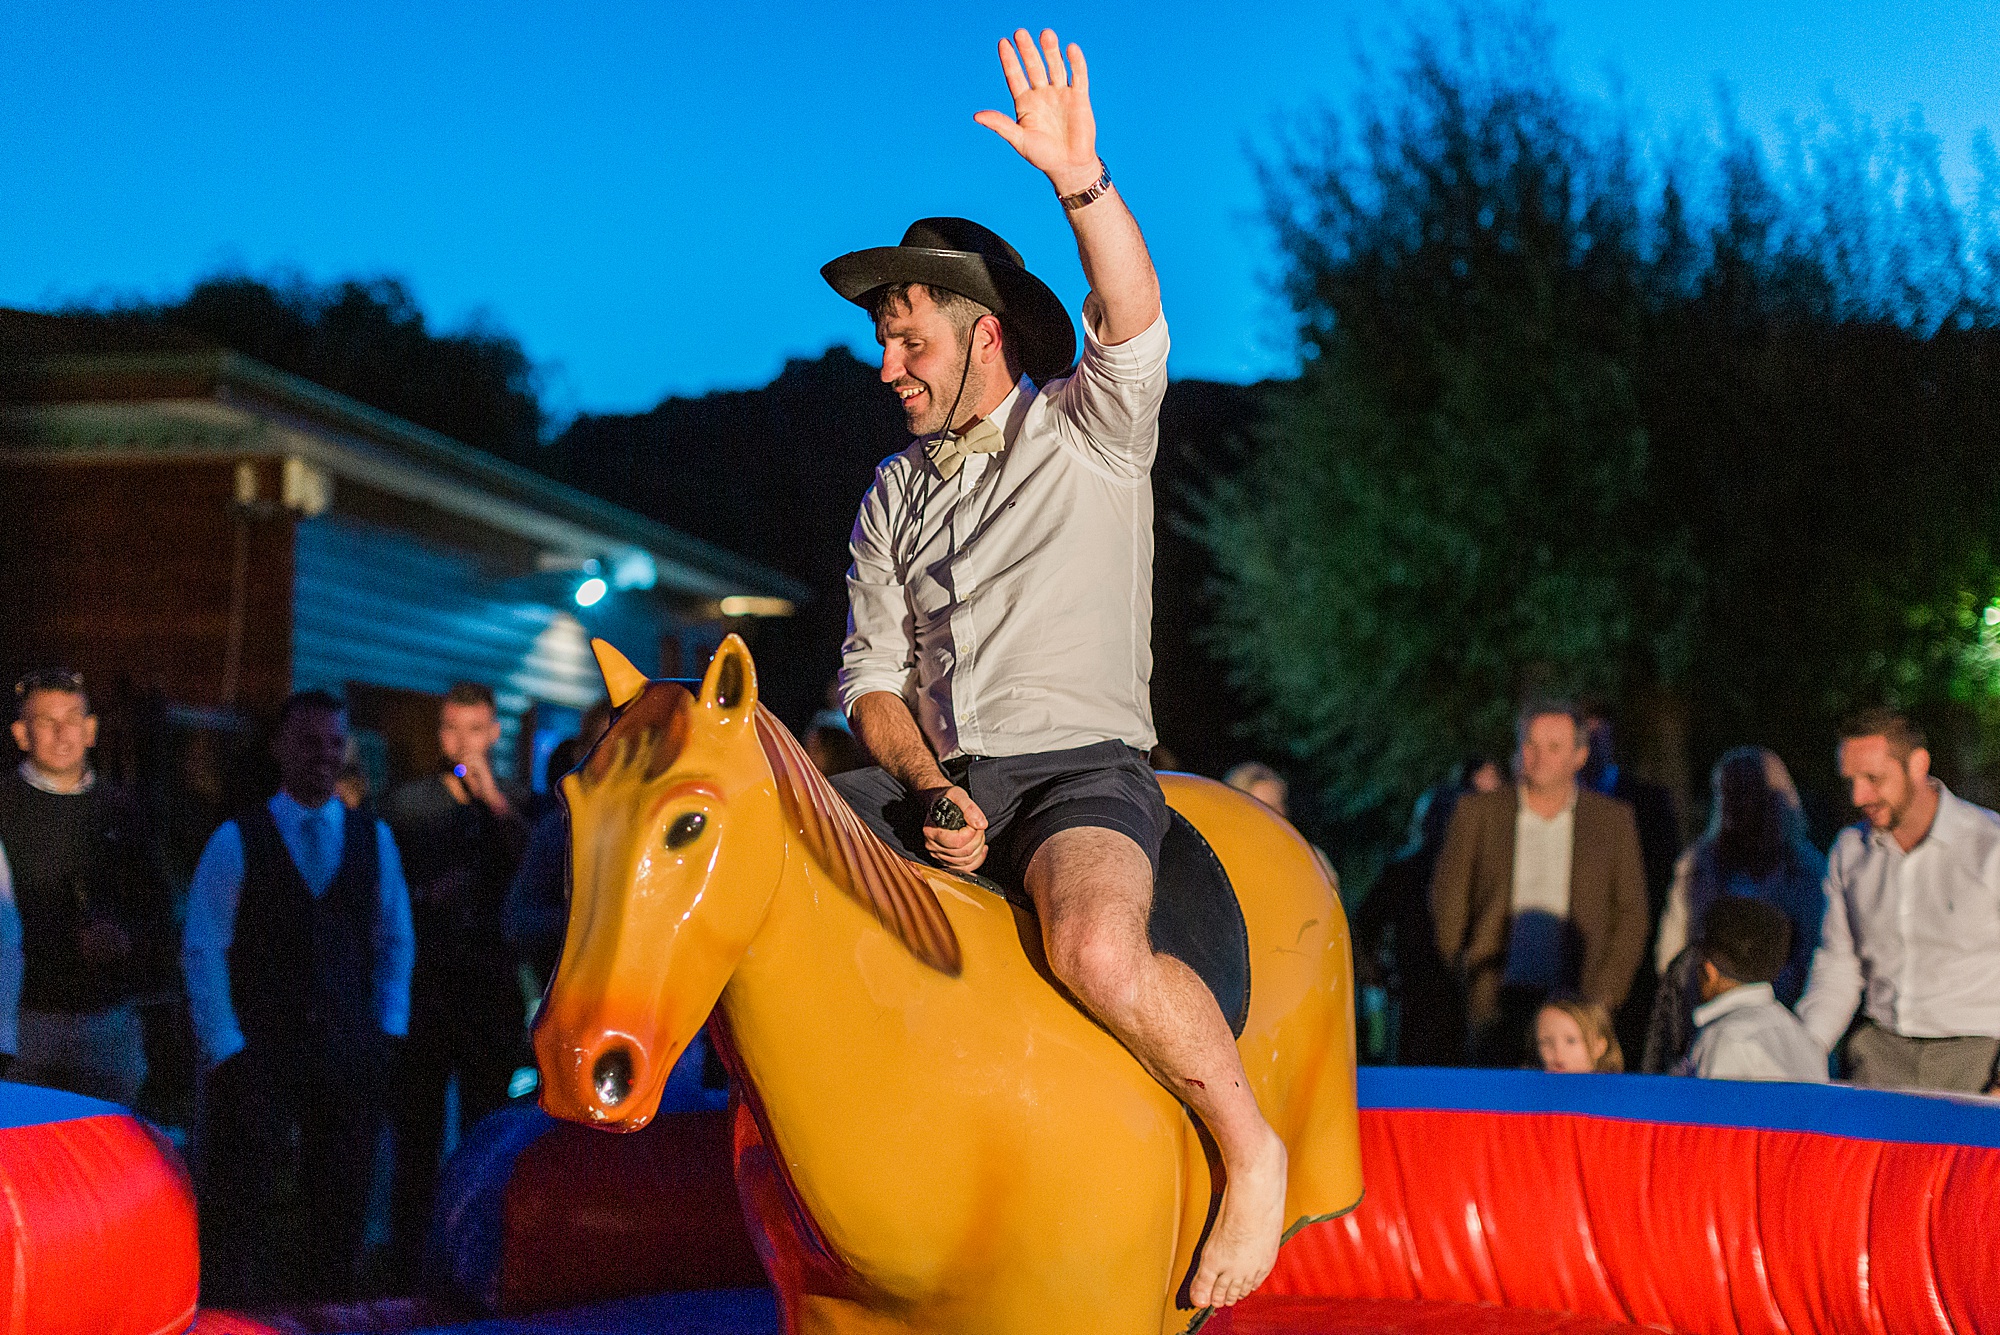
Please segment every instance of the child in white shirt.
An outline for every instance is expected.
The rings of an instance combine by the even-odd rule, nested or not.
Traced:
[[[1787,963],[1791,930],[1788,918],[1774,906],[1749,898],[1725,897],[1713,904],[1703,919],[1700,939],[1702,1004],[1692,1012],[1697,1031],[1689,1056],[1676,1073],[1704,1078],[1827,1083],[1827,1054],[1791,1011],[1776,999],[1770,983]]]

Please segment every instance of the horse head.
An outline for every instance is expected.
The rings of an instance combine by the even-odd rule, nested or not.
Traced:
[[[697,695],[672,682],[652,682],[604,641],[592,641],[616,715],[608,732],[558,787],[569,823],[569,916],[563,952],[533,1033],[544,1108],[554,1115],[625,1131],[639,1130],[652,1118],[673,1063],[697,1033],[757,931],[782,873],[787,841],[772,778],[757,736],[757,685],[754,665],[743,641],[731,634],[716,652]]]

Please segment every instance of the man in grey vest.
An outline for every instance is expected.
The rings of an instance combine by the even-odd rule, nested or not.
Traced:
[[[282,783],[277,795],[219,827],[205,848],[192,881],[182,960],[203,1068],[195,1150],[204,1228],[204,1301],[240,1303],[281,1297],[345,1297],[356,1285],[392,1043],[406,1032],[414,942],[407,889],[390,829],[365,810],[349,812],[334,791],[348,739],[344,705],[323,691],[291,695],[281,710],[274,749]],[[274,1192],[295,1134],[301,1237],[273,1237]]]

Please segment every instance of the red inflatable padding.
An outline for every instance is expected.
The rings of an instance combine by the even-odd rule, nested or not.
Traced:
[[[622,1137],[567,1123],[556,1124],[519,1155],[506,1186],[499,1295],[501,1313],[526,1313],[615,1297],[676,1290],[762,1286],[766,1280],[746,1229],[732,1173],[731,1115],[725,1110],[664,1114],[646,1132]]]
[[[1638,1122],[1568,1114],[1364,1109],[1360,1116],[1367,1197],[1351,1215],[1309,1227],[1285,1247],[1263,1293],[1473,1303],[1562,1312],[1706,1335],[1759,1335],[1809,1331],[1925,1335],[2000,1329],[2000,1149],[1859,1140],[1793,1131]]]
[[[279,1330],[260,1321],[229,1311],[205,1310],[198,1315],[194,1323],[187,1331],[187,1335],[282,1335]]]
[[[1655,1335],[1647,1327],[1592,1318],[1517,1309],[1397,1300],[1312,1297],[1266,1297],[1259,1295],[1217,1314],[1202,1327],[1202,1335]]]
[[[131,1116],[110,1113],[0,1128],[0,1307],[0,1331],[10,1335],[179,1335],[194,1318],[199,1276],[195,1206],[187,1176],[171,1147]]]

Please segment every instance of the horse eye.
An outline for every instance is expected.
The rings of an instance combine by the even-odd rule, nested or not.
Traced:
[[[699,812],[690,812],[680,815],[669,827],[665,841],[668,849],[678,849],[686,846],[700,836],[706,825],[706,816]]]

